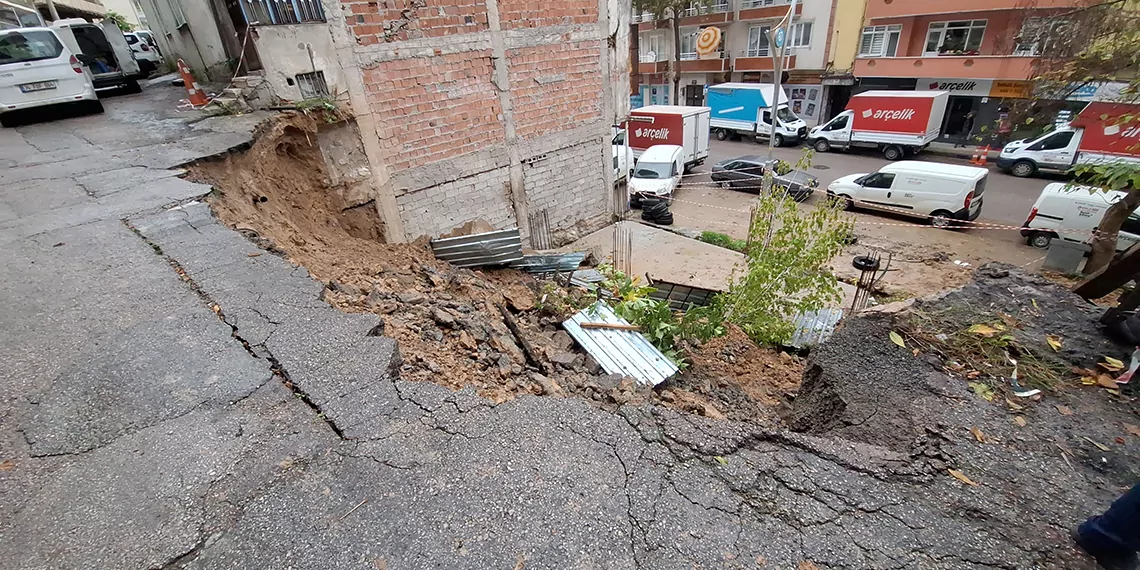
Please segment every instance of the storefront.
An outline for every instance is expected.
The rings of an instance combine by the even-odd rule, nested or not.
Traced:
[[[940,142],[968,145],[975,144],[1004,144],[1011,135],[1011,125],[1008,118],[1011,105],[1017,100],[1030,98],[1033,86],[1029,81],[974,79],[918,78],[915,89],[920,91],[931,90],[947,91],[950,95],[941,130]]]

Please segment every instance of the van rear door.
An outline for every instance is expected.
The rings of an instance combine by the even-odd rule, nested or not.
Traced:
[[[116,60],[122,73],[130,78],[140,74],[140,69],[131,49],[122,32],[117,25],[109,20],[104,20],[96,25],[100,26],[112,49]]]
[[[77,73],[70,59],[71,55],[52,31],[43,30],[0,31],[0,104],[14,105],[78,95],[85,91],[87,79],[81,67]]]

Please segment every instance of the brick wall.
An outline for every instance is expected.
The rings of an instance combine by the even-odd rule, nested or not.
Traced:
[[[503,29],[532,28],[571,24],[581,24],[598,22],[598,0],[562,0],[555,2],[544,2],[536,0],[500,0],[498,4]]]
[[[393,173],[413,167],[477,151],[492,143],[503,141],[502,111],[497,91],[491,82],[492,64],[489,50],[465,52],[379,62],[364,71],[364,82],[371,109],[384,125],[377,134],[391,155],[388,167]]]
[[[530,211],[533,215],[545,208],[547,212],[550,232],[564,230],[577,225],[583,225],[590,228],[597,227],[608,215],[607,203],[609,192],[604,182],[602,168],[605,164],[602,159],[603,150],[600,140],[591,140],[584,143],[546,153],[546,158],[524,166],[525,183]]]
[[[347,26],[356,37],[359,45],[366,45],[485,31],[487,27],[487,12],[484,0],[432,0],[429,7],[427,0],[384,0],[376,1],[342,0]]]
[[[508,50],[511,100],[514,107],[516,130],[520,138],[527,139],[548,135],[555,132],[574,128],[601,119],[602,99],[602,80],[600,64],[601,42],[581,41]]]
[[[397,197],[407,236],[412,239],[422,236],[434,237],[468,221],[476,219],[486,220],[498,230],[517,226],[509,194],[509,173],[507,168],[500,168],[473,176],[408,193]]]

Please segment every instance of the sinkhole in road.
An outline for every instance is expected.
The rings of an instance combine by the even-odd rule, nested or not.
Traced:
[[[383,223],[373,202],[354,204],[345,199],[347,188],[331,183],[328,163],[317,140],[319,129],[330,128],[320,117],[286,112],[260,126],[250,149],[189,166],[189,178],[213,186],[208,202],[219,219],[265,249],[307,269],[312,276],[326,284],[322,299],[344,312],[376,314],[381,324],[374,330],[397,341],[403,362],[400,372],[401,379],[434,382],[455,390],[469,387],[496,404],[526,394],[577,397],[607,408],[650,402],[694,414],[745,421],[771,426],[780,424],[804,372],[800,358],[758,346],[735,327],[725,336],[689,349],[690,367],[655,389],[639,386],[631,379],[605,374],[560,327],[566,310],[548,299],[574,299],[581,291],[563,289],[513,269],[468,270],[435,259],[426,240],[400,244],[383,243]]]

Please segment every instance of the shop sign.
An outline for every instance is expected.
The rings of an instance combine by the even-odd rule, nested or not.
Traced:
[[[849,86],[854,85],[855,81],[854,77],[826,77],[821,80],[822,85],[829,86]]]
[[[917,82],[917,90],[935,90],[946,91],[955,96],[963,96],[1009,98],[1029,98],[1031,94],[1031,82],[1012,80],[971,79],[935,78],[919,78]]]
[[[1030,98],[1032,89],[1032,84],[1027,81],[1005,80],[993,80],[989,95],[991,97],[1004,98]]]

